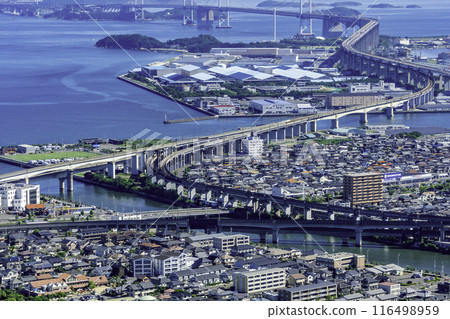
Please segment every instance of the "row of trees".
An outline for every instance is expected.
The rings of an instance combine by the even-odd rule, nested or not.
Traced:
[[[87,172],[84,176],[86,179],[95,181],[96,182],[112,186],[122,191],[140,191],[150,195],[152,195],[173,200],[178,198],[177,192],[173,190],[167,190],[161,185],[151,183],[151,178],[147,176],[141,176],[134,178],[124,178],[118,177],[113,179],[106,176],[102,174],[97,173]]]

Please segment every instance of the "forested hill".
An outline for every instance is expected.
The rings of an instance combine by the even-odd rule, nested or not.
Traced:
[[[329,39],[323,40],[314,38],[310,38],[302,40],[286,39],[277,42],[231,43],[223,42],[210,35],[200,35],[196,37],[188,38],[181,38],[164,42],[158,40],[154,38],[145,36],[138,34],[127,34],[123,35],[114,35],[106,37],[98,41],[94,46],[104,48],[123,48],[128,50],[157,49],[183,49],[193,53],[201,53],[210,52],[211,48],[223,47],[221,48],[246,47],[259,47],[298,48],[302,45],[320,46],[339,45],[341,41],[334,43],[336,39]]]

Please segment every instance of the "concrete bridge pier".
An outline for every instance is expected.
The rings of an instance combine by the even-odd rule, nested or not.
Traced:
[[[278,244],[279,238],[279,230],[277,229],[273,229],[272,232],[272,243],[274,244]]]
[[[139,173],[139,160],[137,155],[133,155],[131,158],[131,175],[138,175]]]
[[[301,123],[300,126],[300,132],[303,134],[307,134],[307,124],[309,123]]]
[[[265,132],[263,133],[258,137],[263,140],[263,142],[268,144],[269,142],[269,133]]]
[[[109,163],[108,164],[108,175],[109,177],[114,179],[115,177],[116,179],[116,167],[115,162],[111,162]]]
[[[236,143],[236,153],[241,153],[243,149],[243,144],[241,139],[237,139],[235,143]]]
[[[59,179],[59,185],[60,191],[64,191],[65,189],[65,182],[66,178],[64,177],[60,178]]]
[[[368,117],[366,112],[362,113],[360,115],[360,124],[364,125],[368,123]]]
[[[277,140],[277,131],[275,130],[268,132],[268,136],[269,142],[275,142],[276,144]]]
[[[277,140],[285,140],[286,136],[286,130],[283,128],[280,129],[276,132],[277,136]]]
[[[73,171],[69,170],[67,170],[67,190],[68,192],[72,192],[73,190],[73,173],[74,175]]]
[[[310,122],[309,121],[310,127],[310,131],[312,132],[316,132],[317,130],[317,122],[318,121],[314,120]]]
[[[355,234],[355,246],[360,247],[362,246],[362,230],[360,229],[356,229]]]
[[[405,102],[403,105],[402,109],[405,111],[409,111],[410,109],[409,102]]]
[[[446,239],[446,232],[445,228],[441,228],[440,231],[440,241],[445,241]]]
[[[259,234],[259,239],[260,243],[267,243],[267,233],[265,232]]]
[[[272,202],[268,202],[267,204],[266,202],[265,208],[265,212],[267,213],[271,213],[272,209]]]
[[[304,216],[306,220],[311,220],[315,219],[313,217],[312,209],[310,208],[305,208],[304,213],[305,216]]]
[[[292,212],[292,208],[291,205],[289,205],[285,207],[284,210],[284,211],[287,216],[290,216]]]
[[[332,119],[331,122],[331,129],[335,129],[339,128],[339,118],[334,118],[336,119]]]
[[[216,155],[220,157],[221,158],[223,158],[224,150],[223,142],[221,141],[220,140],[217,146],[216,144]]]
[[[285,138],[293,138],[294,136],[293,131],[293,127],[291,126],[292,127],[287,127],[285,130]]]
[[[386,115],[388,119],[392,119],[394,116],[394,107],[387,107],[386,110]]]
[[[27,184],[29,184],[29,178],[27,177],[23,179],[19,182],[21,182]]]
[[[294,125],[293,128],[293,137],[299,137],[300,135],[300,125]]]
[[[332,209],[328,208],[328,220],[330,220],[334,221],[335,219],[335,214]]]
[[[213,26],[214,18],[214,11],[206,8],[200,7],[198,7],[197,12],[197,27],[200,28],[210,28]]]
[[[184,189],[183,185],[178,185],[176,188],[176,189],[178,196],[182,196],[184,193]]]
[[[196,193],[196,188],[192,187],[188,190],[188,197],[190,200],[194,200]]]

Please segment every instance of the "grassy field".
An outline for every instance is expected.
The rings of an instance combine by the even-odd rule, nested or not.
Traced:
[[[74,152],[56,152],[52,153],[32,154],[17,154],[10,157],[12,159],[14,159],[20,161],[27,162],[31,160],[36,160],[57,159],[62,159],[82,157],[83,158],[89,158],[94,157],[99,155],[101,154],[89,152],[76,151],[72,151]]]

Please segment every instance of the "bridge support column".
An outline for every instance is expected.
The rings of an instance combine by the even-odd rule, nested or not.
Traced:
[[[277,244],[279,240],[279,231],[278,229],[274,229],[273,231],[272,229],[272,243]]]
[[[316,132],[317,130],[317,121],[314,120],[308,123],[310,123],[310,131],[312,132]]]
[[[331,122],[331,129],[335,129],[339,128],[339,118],[334,118],[336,119],[332,119]]]
[[[265,208],[265,212],[267,213],[271,213],[272,209],[272,202],[268,202],[267,204],[266,202]]]
[[[289,205],[285,207],[284,210],[284,211],[287,216],[290,216],[292,212],[292,208],[291,205]]]
[[[64,178],[59,178],[59,185],[60,191],[64,191],[65,189],[65,182],[66,178],[62,177]]]
[[[285,138],[293,138],[293,127],[287,127],[285,130]]]
[[[277,142],[277,131],[276,130],[268,132],[269,140],[269,142]]]
[[[301,123],[300,126],[300,132],[303,134],[307,134],[307,124],[309,123]]]
[[[184,189],[183,185],[178,185],[176,188],[177,194],[178,196],[182,196],[184,193]]]
[[[113,179],[116,178],[116,167],[115,162],[111,162],[109,163],[108,164],[108,176]]]
[[[386,110],[386,115],[388,119],[392,119],[394,116],[394,107],[387,107]]]
[[[444,228],[441,228],[440,231],[440,241],[445,241],[446,237],[446,232]]]
[[[277,136],[277,140],[285,140],[286,135],[286,131],[283,127],[282,129],[280,129],[276,132]]]
[[[193,187],[189,189],[188,193],[188,197],[191,201],[192,200],[195,198],[196,192],[196,188]]]
[[[224,148],[224,147],[221,141],[220,141],[218,145],[216,145],[216,155],[218,156],[222,159],[223,158]]]
[[[210,201],[212,196],[212,192],[213,191],[209,190],[205,193],[205,199],[206,201]]]
[[[69,170],[67,170],[67,190],[68,192],[72,192],[73,190],[73,171]]]
[[[242,151],[242,141],[243,140],[239,139],[235,141],[236,145],[236,153],[241,153]]]
[[[133,155],[131,158],[131,175],[138,175],[139,173],[138,168],[139,170],[139,164],[138,157],[137,155]]]
[[[335,214],[332,209],[328,208],[328,218],[329,220],[333,220],[334,222],[335,218]]]
[[[310,208],[305,208],[304,213],[306,221],[307,220],[313,220],[313,216],[312,209]]]
[[[360,247],[362,246],[362,231],[361,229],[357,229],[355,233],[355,246]]]
[[[368,117],[366,111],[365,113],[361,113],[360,116],[360,124],[364,125],[368,123]]]
[[[266,243],[267,241],[267,233],[260,233],[259,236],[260,240],[259,238],[260,243]]]

